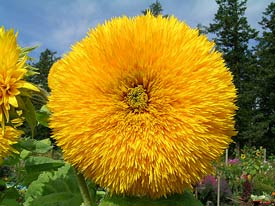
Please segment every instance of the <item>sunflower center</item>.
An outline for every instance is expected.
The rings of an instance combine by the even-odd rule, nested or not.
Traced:
[[[134,112],[140,112],[144,110],[147,107],[148,103],[148,96],[145,89],[144,89],[142,85],[138,85],[138,86],[134,88],[130,88],[126,97],[125,98],[126,101],[128,105],[132,108]]]

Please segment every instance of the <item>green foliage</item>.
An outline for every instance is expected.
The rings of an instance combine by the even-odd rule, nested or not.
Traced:
[[[0,179],[0,205],[11,206],[23,205],[26,206],[44,206],[68,206],[66,205],[79,206],[82,202],[82,198],[80,194],[75,172],[71,166],[67,164],[66,165],[62,159],[57,159],[52,155],[54,151],[50,140],[48,139],[38,140],[26,138],[21,140],[14,147],[20,152],[6,158],[2,166],[6,166],[8,168],[13,168],[7,174],[3,172],[2,176],[6,179]],[[91,195],[96,202],[103,197],[105,193],[98,194],[97,196],[95,186],[92,182],[88,182],[88,186],[91,192]]]
[[[24,116],[26,121],[28,123],[29,129],[30,127],[32,138],[34,135],[34,130],[37,124],[36,116],[35,113],[35,109],[31,101],[28,97],[21,96],[22,97],[18,96],[20,97],[17,97],[18,104],[20,109],[22,109],[23,115]]]
[[[48,106],[44,105],[38,110],[36,110],[35,114],[38,124],[35,128],[34,131],[34,135],[35,139],[46,139],[50,137],[50,129],[48,127],[48,122],[50,114],[50,112],[47,107]]]
[[[20,50],[19,60],[21,60],[25,57],[27,56],[28,58],[28,60],[32,60],[32,58],[28,56],[30,52],[37,48],[37,46],[32,46],[34,47],[28,47],[20,48],[21,52]],[[27,69],[26,77],[28,77],[32,76],[36,74],[38,74],[37,70],[38,69],[28,64],[25,65],[25,66]]]
[[[42,106],[40,110],[36,112],[36,118],[39,124],[43,125],[44,127],[48,127],[48,119],[49,121],[50,112],[45,104],[44,106]]]
[[[52,147],[50,139],[46,139],[38,141],[33,139],[25,138],[27,139],[22,139],[19,143],[14,146],[19,152],[19,154],[15,154],[9,157],[4,161],[3,165],[14,167],[16,168],[14,173],[11,174],[10,181],[23,185],[27,186],[39,176],[41,172],[46,171],[54,171],[65,164],[62,160],[56,160],[46,156],[52,153]]]
[[[24,206],[38,206],[36,205],[45,206],[60,206],[77,205],[81,205],[82,201],[81,195],[79,190],[73,169],[70,165],[66,164],[55,172],[45,172],[39,175],[38,179],[32,182],[29,187],[26,193],[25,197],[26,201],[24,202]]]
[[[18,200],[20,200],[20,196],[19,192],[16,188],[12,187],[10,188],[9,188],[2,193],[0,193],[0,205],[7,206],[20,206],[20,204]]]
[[[40,156],[36,157],[31,156],[26,158],[25,159],[25,168],[27,173],[33,172],[37,172],[44,171],[53,170],[58,168],[64,165],[64,162],[60,160],[55,160],[51,158],[47,157]]]
[[[263,32],[262,36],[259,38],[259,42],[256,48],[257,64],[257,71],[258,93],[257,104],[258,104],[256,109],[257,113],[254,126],[258,129],[259,138],[259,142],[264,146],[274,153],[275,149],[273,145],[275,144],[275,85],[275,60],[274,56],[275,50],[275,3],[271,2],[263,13],[263,16],[260,25],[262,26]]]
[[[163,198],[155,200],[139,197],[129,197],[113,196],[109,196],[105,198],[100,202],[99,206],[159,206],[188,206],[202,206],[202,205],[194,196],[191,192],[187,191],[185,191],[183,195],[178,195],[168,196],[167,198]]]
[[[22,151],[27,151],[31,153],[32,154],[41,153],[43,154],[48,152],[53,148],[49,139],[40,140],[40,141],[34,139],[26,138],[24,139],[23,139],[17,144],[19,144]]]
[[[271,195],[272,192],[275,192],[275,164],[274,160],[270,160],[263,165],[265,166],[262,166],[260,171],[255,175],[254,176],[252,180],[253,192],[253,194],[257,195],[261,195],[264,193]]]
[[[268,161],[264,161],[264,148],[244,147],[241,151],[241,156],[234,159],[230,159],[227,166],[224,162],[220,162],[216,165],[217,171],[217,175],[219,175],[227,180],[234,196],[236,200],[246,195],[246,198],[249,198],[251,194],[256,195],[261,195],[264,193],[271,195],[271,192],[275,192],[275,163],[274,159],[269,159]]]
[[[0,197],[0,204],[9,206],[10,205],[14,206],[19,205],[24,201],[25,192],[27,188],[33,181],[37,179],[40,174],[45,171],[52,172],[63,166],[64,162],[61,160],[56,160],[52,158],[46,156],[51,153],[52,149],[51,140],[47,139],[39,141],[32,139],[26,138],[20,140],[14,147],[18,150],[17,154],[12,155],[5,159],[1,167],[5,167],[10,171],[4,175],[4,179],[2,179],[0,183],[2,190]]]
[[[242,170],[244,173],[245,174],[249,174],[253,176],[260,173],[264,171],[267,172],[270,166],[268,162],[264,162],[264,150],[261,146],[258,150],[254,147],[244,147],[241,152],[242,152],[240,161],[242,166]]]
[[[253,182],[253,194],[256,195],[262,195],[263,193],[272,194],[273,191],[275,191],[275,188],[268,184],[263,183],[259,180],[256,181],[255,179]]]

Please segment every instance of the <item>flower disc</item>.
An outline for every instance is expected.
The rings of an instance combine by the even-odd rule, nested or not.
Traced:
[[[212,168],[212,161],[221,155],[231,141],[231,136],[235,134],[234,125],[236,90],[232,82],[232,75],[226,67],[220,53],[214,50],[214,43],[208,41],[205,36],[199,36],[198,31],[173,17],[165,18],[148,15],[131,18],[124,17],[112,19],[90,31],[88,36],[73,46],[71,51],[51,67],[49,78],[49,85],[52,91],[49,101],[49,107],[52,112],[50,126],[53,130],[53,135],[64,152],[64,158],[75,166],[88,177],[103,187],[107,187],[112,193],[130,195],[144,195],[155,198],[174,193],[181,193],[199,180],[203,176],[210,172]]]

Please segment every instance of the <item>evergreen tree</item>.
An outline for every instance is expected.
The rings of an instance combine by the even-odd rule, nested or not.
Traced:
[[[260,142],[262,146],[264,146],[274,153],[275,151],[274,145],[275,143],[275,54],[275,3],[271,2],[263,13],[262,21],[258,23],[262,26],[263,32],[262,36],[263,37],[259,38],[259,43],[256,48],[256,53],[258,61],[258,70],[257,77],[259,81],[259,93],[257,101],[258,105],[257,110],[258,110],[257,121],[255,122],[258,128],[262,128],[259,132],[262,138]]]
[[[239,108],[236,115],[236,127],[238,134],[234,139],[239,143],[246,143],[250,141],[252,137],[252,132],[251,128],[253,127],[251,120],[254,113],[256,94],[254,81],[255,75],[255,71],[253,62],[252,53],[249,48],[249,41],[255,39],[257,36],[257,32],[250,27],[245,16],[246,4],[247,0],[216,0],[218,7],[217,13],[215,14],[214,23],[211,23],[207,29],[207,32],[215,35],[214,40],[216,43],[217,49],[223,53],[223,56],[228,67],[234,76],[234,83],[238,91],[238,96],[237,105]]]
[[[199,32],[199,34],[201,34],[206,35],[208,32],[208,27],[205,26],[199,23],[198,25],[197,23],[197,28]]]
[[[40,55],[39,61],[31,65],[34,67],[39,69],[39,74],[29,77],[28,81],[32,82],[40,87],[41,92],[33,92],[32,96],[32,100],[33,104],[36,109],[36,110],[40,110],[41,107],[46,104],[48,95],[49,88],[48,87],[48,79],[47,81],[49,71],[51,67],[51,66],[60,58],[55,56],[57,52],[54,52],[48,49],[44,50]],[[47,127],[42,126],[44,125],[39,124],[35,129],[35,135],[34,135],[36,139],[42,139],[50,137],[50,129]],[[30,135],[30,131],[26,130],[28,131],[25,132],[27,136]]]
[[[161,3],[157,0],[156,1],[156,2],[151,4],[149,7],[149,8],[146,9],[141,12],[145,15],[148,13],[146,12],[149,12],[154,16],[162,15],[162,16],[167,18],[168,16],[169,15],[164,15],[162,13],[163,11]]]
[[[56,54],[56,52],[54,52],[48,49],[47,49],[41,53],[40,56],[40,57],[38,62],[33,64],[32,66],[39,69],[39,74],[37,75],[31,76],[29,80],[30,81],[39,86],[47,91],[49,91],[48,84],[47,80],[49,71],[51,67],[51,66],[60,58],[55,56]]]

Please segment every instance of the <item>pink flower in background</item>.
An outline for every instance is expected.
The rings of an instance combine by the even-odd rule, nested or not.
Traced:
[[[239,159],[237,158],[233,159],[229,159],[228,163],[231,164],[235,164],[239,163]]]
[[[216,178],[213,176],[211,175],[206,176],[203,180],[202,183],[202,184],[206,184],[205,185],[209,184],[213,186],[216,186],[217,182]]]

